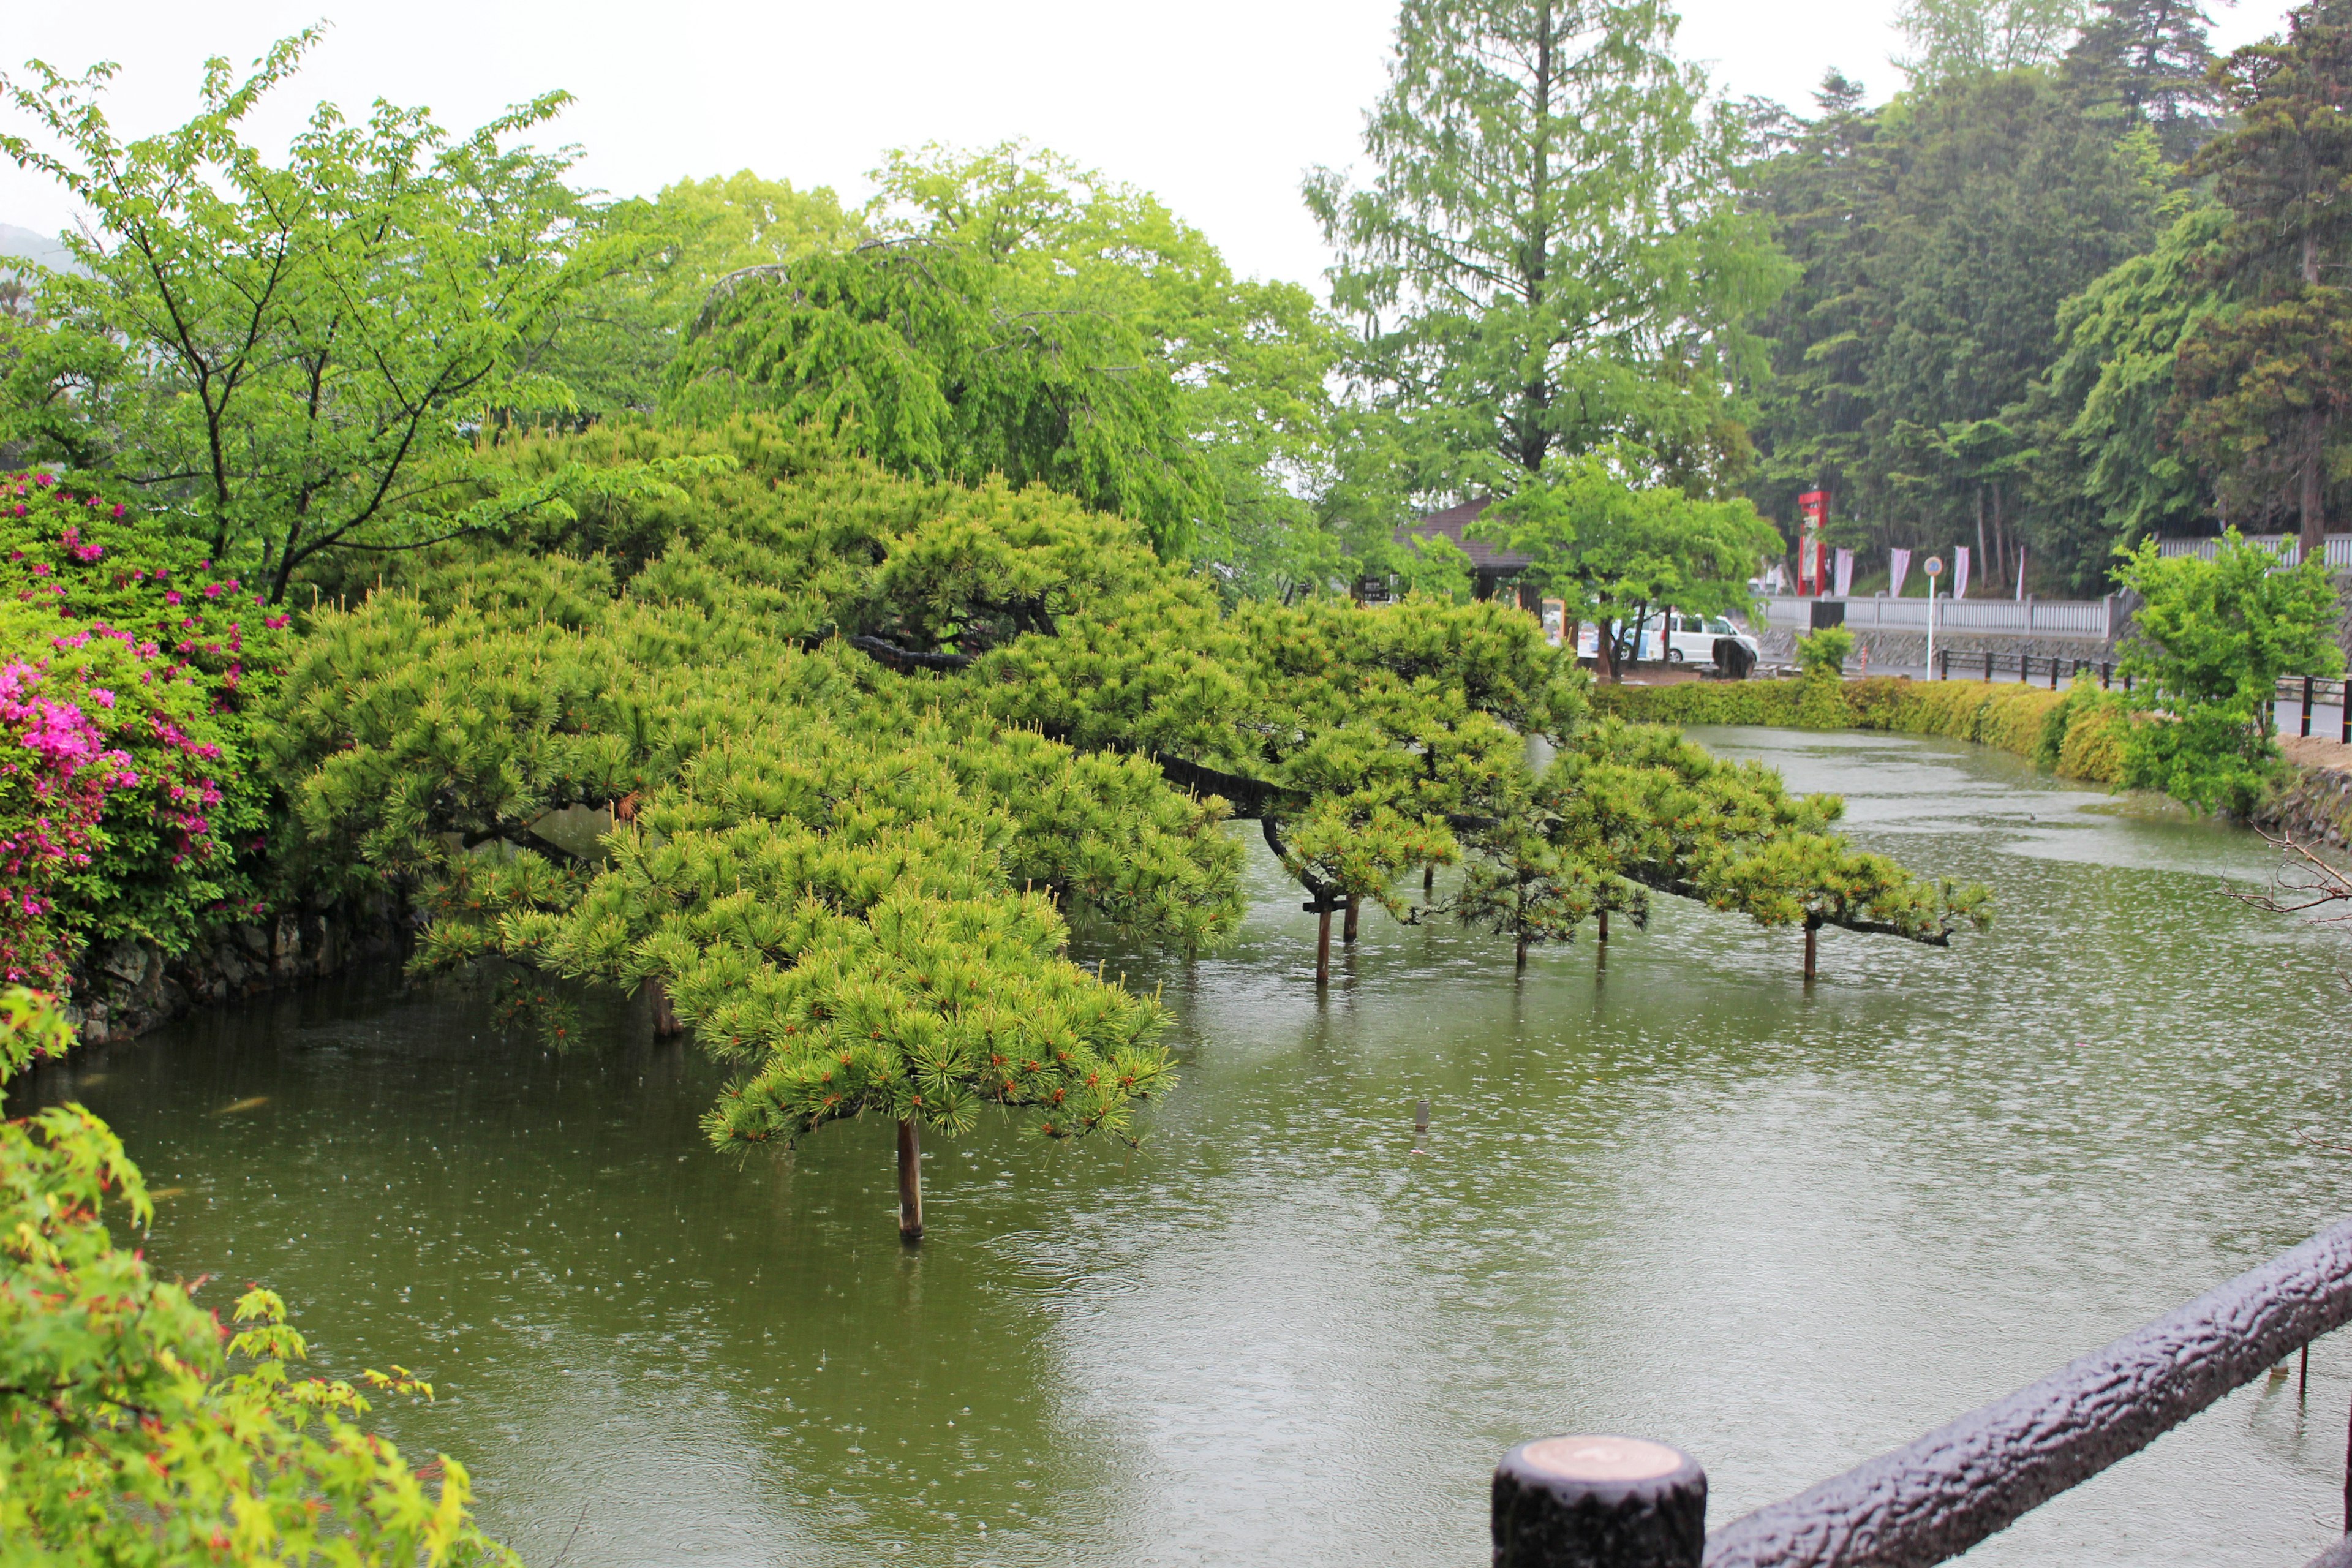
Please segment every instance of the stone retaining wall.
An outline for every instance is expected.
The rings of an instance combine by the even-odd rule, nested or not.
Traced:
[[[401,955],[406,949],[408,932],[391,900],[380,899],[371,905],[281,915],[267,924],[241,923],[221,929],[209,942],[184,952],[167,954],[152,942],[127,940],[92,945],[75,968],[66,1012],[84,1045],[102,1045],[143,1034],[199,1004],[230,1000],[341,971],[355,963]]]
[[[2352,847],[2352,773],[2331,767],[2297,766],[2294,784],[2255,814],[2253,825],[2275,835],[2281,834],[2305,844],[2324,844],[2339,850]]]

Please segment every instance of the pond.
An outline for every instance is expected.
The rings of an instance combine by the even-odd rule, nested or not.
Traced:
[[[497,1034],[482,998],[364,978],[208,1016],[41,1075],[34,1097],[79,1097],[111,1120],[161,1194],[150,1253],[165,1269],[280,1289],[329,1373],[400,1361],[437,1384],[437,1404],[383,1411],[404,1449],[452,1451],[473,1468],[486,1524],[536,1563],[1470,1564],[1484,1563],[1486,1475],[1510,1444],[1560,1430],[1621,1430],[1681,1444],[1707,1466],[1718,1524],[1943,1423],[2179,1304],[2352,1210],[2352,1169],[2297,1136],[2346,1122],[2345,939],[2231,900],[2273,862],[2251,833],[2130,816],[1993,753],[1939,741],[1719,730],[1698,738],[1848,797],[1855,836],[1923,869],[1990,883],[2000,923],[1944,951],[1825,931],[1817,984],[1800,981],[1801,938],[1665,900],[1648,930],[1538,953],[1516,977],[1507,942],[1370,919],[1325,1001],[1313,994],[1313,922],[1261,849],[1243,940],[1200,963],[1084,948],[1174,1004],[1183,1080],[1147,1114],[1143,1147],[1050,1148],[995,1123],[928,1158],[926,1243],[910,1253],[896,1238],[891,1127],[851,1124],[742,1167],[706,1152],[696,1126],[720,1075],[623,1005],[592,1018],[591,1044],[561,1058]],[[2302,1563],[2339,1529],[2352,1338],[2316,1346],[2307,1411],[2291,1383],[2259,1382],[1979,1550],[1983,1563]],[[1414,1152],[1413,1104],[1434,1106],[1426,1152]]]

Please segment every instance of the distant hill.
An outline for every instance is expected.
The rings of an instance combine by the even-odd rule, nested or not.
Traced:
[[[52,268],[71,266],[71,256],[60,240],[52,237],[0,222],[0,257],[21,257]]]

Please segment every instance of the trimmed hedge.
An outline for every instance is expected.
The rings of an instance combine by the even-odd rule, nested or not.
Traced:
[[[1596,711],[1633,721],[1677,724],[1753,725],[1824,730],[1852,728],[1959,739],[2007,751],[2063,776],[2111,785],[2121,782],[2124,739],[2129,721],[2120,700],[2084,677],[2057,692],[2024,685],[1961,680],[1922,682],[1905,677],[1878,677],[1852,681],[1801,678],[1772,680],[1684,682],[1662,687],[1595,686],[1591,696]]]

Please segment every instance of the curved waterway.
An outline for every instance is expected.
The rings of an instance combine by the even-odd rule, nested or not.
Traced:
[[[473,1468],[486,1523],[538,1564],[1472,1564],[1484,1563],[1486,1476],[1506,1447],[1533,1435],[1605,1428],[1675,1441],[1706,1463],[1717,1524],[1916,1436],[2042,1374],[2352,1212],[2352,1163],[2313,1152],[2297,1130],[2348,1126],[2344,937],[2243,908],[2222,890],[2263,879],[2273,858],[2251,833],[2133,817],[1996,754],[1940,741],[1724,730],[1697,738],[1848,797],[1855,836],[1923,869],[1990,883],[2000,924],[1946,951],[1824,931],[1818,984],[1800,983],[1801,938],[1664,900],[1649,931],[1542,952],[1515,978],[1507,943],[1372,918],[1324,1002],[1312,991],[1312,921],[1260,851],[1243,940],[1201,963],[1083,947],[1175,1005],[1183,1081],[1148,1114],[1144,1147],[1048,1148],[993,1122],[927,1161],[929,1240],[912,1255],[895,1237],[891,1128],[856,1123],[741,1167],[706,1152],[695,1125],[720,1075],[623,1006],[592,1018],[592,1044],[560,1058],[496,1035],[481,999],[363,980],[215,1015],[42,1074],[35,1097],[79,1097],[113,1121],[161,1194],[150,1254],[164,1269],[280,1289],[330,1373],[401,1361],[437,1384],[439,1403],[383,1412],[404,1448],[452,1451]],[[2255,1384],[1979,1550],[1984,1563],[2301,1563],[2339,1530],[2352,1337],[2316,1347],[2307,1410],[2291,1382]],[[1412,1106],[1434,1105],[1427,1152],[1413,1153]]]

